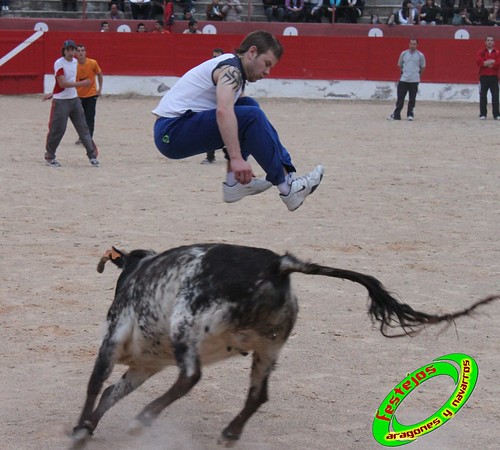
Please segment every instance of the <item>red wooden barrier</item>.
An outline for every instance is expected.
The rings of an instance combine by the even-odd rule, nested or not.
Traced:
[[[49,31],[23,50],[0,66],[0,94],[11,94],[43,92],[43,74],[53,74],[53,63],[61,54],[62,43],[68,38],[86,44],[89,57],[97,59],[104,73],[109,75],[160,76],[179,76],[195,65],[210,57],[212,48],[221,46],[227,51],[235,50],[243,35],[206,35],[115,33],[108,33],[73,31]],[[272,78],[326,80],[372,80],[389,81],[398,79],[399,73],[396,64],[400,52],[408,47],[408,37],[388,38],[377,38],[350,36],[281,36],[285,51],[282,60],[271,73]],[[478,78],[474,55],[483,47],[483,38],[474,40],[436,39],[421,39],[419,47],[426,55],[428,68],[425,75],[425,82],[444,83],[476,83]],[[0,31],[0,58],[4,57],[34,33],[33,31]]]

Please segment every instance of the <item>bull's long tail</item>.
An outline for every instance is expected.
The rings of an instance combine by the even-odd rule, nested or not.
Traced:
[[[449,314],[432,314],[416,311],[410,306],[397,300],[386,289],[379,280],[371,276],[352,271],[328,267],[301,261],[291,255],[287,254],[280,259],[280,273],[289,274],[295,272],[314,275],[320,275],[344,279],[363,285],[368,291],[370,299],[369,313],[373,321],[379,323],[380,332],[387,337],[396,337],[405,335],[413,335],[417,333],[426,325],[444,322],[451,322],[458,317],[470,315],[477,307],[491,302],[500,299],[500,295],[493,295],[477,301],[467,308]],[[389,329],[401,327],[405,333],[389,333]]]

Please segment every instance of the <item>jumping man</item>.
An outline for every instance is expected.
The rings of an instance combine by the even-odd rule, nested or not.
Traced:
[[[256,101],[243,95],[246,82],[254,82],[268,76],[283,54],[282,44],[272,34],[262,31],[249,33],[234,54],[225,54],[207,61],[187,72],[167,93],[153,112],[158,118],[154,127],[154,137],[156,146],[164,156],[174,159],[181,159],[225,147],[228,161],[227,177],[223,185],[223,200],[229,203],[239,201],[245,196],[261,193],[273,185],[277,186],[282,200],[290,211],[296,210],[319,185],[323,176],[324,169],[320,164],[311,172],[301,177],[297,176],[290,155],[281,143],[278,134]],[[267,174],[265,180],[255,178],[251,165],[247,160],[251,154]]]

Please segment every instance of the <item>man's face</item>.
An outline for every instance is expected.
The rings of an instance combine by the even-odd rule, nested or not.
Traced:
[[[271,69],[277,64],[278,60],[272,51],[270,50],[259,55],[258,56],[256,47],[251,47],[245,54],[242,60],[243,65],[248,82],[254,82],[270,75]]]
[[[102,26],[102,30],[107,32],[108,30],[109,32],[109,24],[105,23],[107,24],[103,24]]]
[[[76,52],[76,57],[78,60],[79,61],[85,61],[86,57],[86,52],[85,47],[77,47]]]
[[[416,50],[418,45],[417,41],[412,39],[413,40],[410,40],[409,44],[409,48],[411,51],[415,51]]]
[[[64,51],[65,56],[65,60],[66,59],[70,61],[74,58],[76,50],[74,47],[66,47]]]
[[[494,38],[492,37],[487,37],[485,41],[487,49],[491,50],[493,48],[494,44]]]

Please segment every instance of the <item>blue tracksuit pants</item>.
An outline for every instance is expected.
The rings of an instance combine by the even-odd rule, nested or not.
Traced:
[[[234,108],[238,123],[239,140],[243,157],[245,161],[251,154],[266,173],[266,179],[276,186],[285,180],[284,168],[287,172],[295,172],[289,153],[280,142],[278,134],[257,102],[249,97],[241,97],[235,104]],[[163,155],[172,159],[181,159],[219,149],[224,145],[216,120],[216,109],[196,113],[188,111],[180,117],[172,118],[158,118],[154,126],[154,137],[156,146]]]

